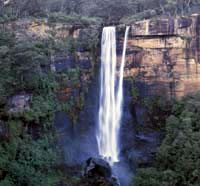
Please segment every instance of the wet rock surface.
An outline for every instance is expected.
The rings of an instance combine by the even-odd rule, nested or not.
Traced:
[[[92,177],[100,176],[101,177],[110,178],[112,174],[111,168],[109,164],[105,161],[101,159],[95,158],[89,158],[86,162],[85,170],[84,171],[84,175],[89,178]]]
[[[114,177],[112,177],[112,171],[110,166],[109,163],[102,159],[96,158],[89,158],[86,162],[84,170],[84,177],[81,181],[80,185],[83,186],[119,186],[119,184],[118,180]]]

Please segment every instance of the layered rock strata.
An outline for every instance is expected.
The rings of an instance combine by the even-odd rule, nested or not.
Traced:
[[[128,48],[125,75],[127,77],[133,77],[138,81],[143,82],[148,90],[148,94],[159,94],[161,95],[166,94],[170,97],[175,97],[179,98],[189,93],[194,92],[200,89],[200,39],[200,15],[193,15],[189,17],[180,17],[175,19],[169,18],[162,18],[155,20],[148,20],[136,22],[131,25],[131,31],[129,35]],[[118,60],[121,60],[119,55]]]

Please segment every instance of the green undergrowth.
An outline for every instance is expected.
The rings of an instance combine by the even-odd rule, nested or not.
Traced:
[[[0,37],[0,71],[1,75],[0,82],[0,116],[1,124],[6,129],[1,137],[0,146],[0,185],[3,186],[34,186],[38,185],[45,186],[47,185],[52,186],[58,182],[59,178],[59,174],[54,168],[57,156],[55,150],[53,149],[56,138],[53,127],[53,122],[55,113],[58,107],[55,93],[58,87],[55,75],[49,71],[50,72],[44,73],[42,71],[42,66],[47,65],[50,55],[49,51],[52,50],[50,46],[47,50],[46,44],[38,41],[23,40],[19,41],[15,38],[15,34],[2,29]],[[18,112],[9,112],[11,106],[8,103],[10,98],[18,93],[30,95],[29,109]]]
[[[53,124],[56,111],[65,111],[75,123],[84,105],[84,99],[87,92],[90,81],[88,78],[85,82],[84,77],[92,77],[95,67],[97,40],[98,42],[98,33],[96,32],[80,38],[76,40],[70,37],[63,40],[55,39],[52,32],[52,36],[46,39],[34,39],[29,37],[17,38],[15,32],[12,32],[1,25],[0,30],[0,72],[1,76],[0,81],[0,130],[4,130],[3,135],[0,131],[0,186],[34,186],[38,185],[43,186],[52,186],[57,184],[62,177],[57,168],[55,168],[57,162],[60,157],[55,147],[56,139],[56,133]],[[72,56],[77,61],[76,51],[81,47],[91,55],[92,65],[90,69],[81,69],[78,64],[64,72],[51,72],[52,61],[60,56]],[[10,106],[11,98],[17,95],[26,95],[30,98],[27,109],[17,112],[9,112],[13,105]],[[75,94],[70,94],[67,100],[64,102],[58,100],[58,94],[65,86],[75,90]],[[78,181],[70,177],[72,182]],[[88,38],[84,43],[85,37]]]
[[[97,57],[98,37],[99,35],[98,30],[93,29],[95,30],[83,30],[82,33],[78,39],[73,39],[72,44],[73,42],[73,50],[70,50],[72,55],[74,58],[75,66],[72,68],[68,68],[67,70],[59,72],[57,76],[57,81],[59,82],[59,86],[61,90],[67,88],[71,89],[70,90],[69,96],[68,96],[66,101],[62,101],[60,109],[65,112],[67,113],[71,120],[75,123],[78,121],[80,112],[81,112],[85,104],[85,98],[88,92],[88,89],[92,79],[96,73]],[[78,50],[83,50],[86,54],[82,53],[83,57],[84,55],[88,56],[89,53],[89,55],[88,59],[91,65],[90,67],[85,69],[80,67],[78,63],[75,62],[79,61],[81,63],[77,58],[76,51],[80,51]]]
[[[61,73],[60,77],[59,75],[59,80],[61,89],[65,87],[69,88],[70,90],[68,97],[67,95],[67,100],[63,102],[62,100],[61,104],[61,108],[60,109],[68,114],[69,117],[75,124],[78,119],[80,112],[83,108],[84,104],[86,91],[84,91],[82,82],[81,81],[82,72],[81,72],[80,68],[76,67],[77,68],[69,69],[65,72]],[[75,91],[75,95],[73,95],[73,91]],[[88,84],[84,85],[87,86],[87,85]],[[89,83],[88,81],[87,83]]]
[[[178,101],[176,101],[173,105],[172,111],[171,115],[167,117],[165,131],[166,129],[166,135],[160,147],[156,156],[155,166],[150,168],[139,169],[133,181],[135,186],[161,186],[159,185],[168,186],[199,186],[200,180],[200,120],[199,112],[200,110],[200,93],[189,95]]]
[[[75,15],[67,15],[63,13],[51,13],[49,17],[48,18],[48,23],[61,23],[71,25],[78,25],[86,27],[86,26],[95,25],[99,25],[103,22],[102,21],[100,18],[92,17],[83,16],[74,14]]]

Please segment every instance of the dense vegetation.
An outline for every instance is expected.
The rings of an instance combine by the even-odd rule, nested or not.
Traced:
[[[199,115],[200,107],[200,93],[188,96],[187,96],[180,101],[176,101],[173,107],[171,115],[166,119],[166,136],[157,154],[155,166],[151,168],[141,169],[139,170],[137,175],[134,179],[135,186],[161,186],[159,185],[168,186],[180,186],[198,186],[200,182],[200,119]]]
[[[60,177],[55,167],[59,156],[56,151],[55,144],[56,139],[55,130],[53,126],[55,113],[61,110],[67,112],[70,118],[75,122],[84,104],[84,94],[87,93],[87,84],[90,82],[83,82],[81,78],[85,75],[91,75],[94,71],[94,62],[90,69],[85,69],[81,71],[79,65],[75,64],[76,58],[75,51],[84,50],[91,53],[91,57],[95,63],[95,55],[98,36],[97,32],[82,34],[82,37],[76,40],[70,36],[67,39],[55,38],[55,33],[51,33],[48,38],[40,38],[34,39],[30,36],[24,35],[20,35],[18,31],[7,28],[3,23],[0,27],[0,71],[1,75],[0,82],[0,185],[5,186],[17,185],[21,186],[50,185],[55,185],[58,181]],[[55,59],[61,56],[71,56],[74,61],[74,65],[67,70],[63,70],[56,73],[52,70],[51,66]],[[67,97],[68,101],[59,101],[59,93],[64,88],[77,89],[77,87],[82,87],[76,96]],[[82,19],[81,24],[88,24],[88,20]],[[23,104],[23,109],[20,105],[14,105],[13,100],[18,104]],[[23,102],[28,102],[25,109]],[[49,19],[51,25],[54,21]],[[23,96],[21,101],[19,96]],[[65,18],[71,18],[66,16]]]
[[[143,19],[160,15],[171,15],[169,16],[184,15],[194,13],[198,13],[200,6],[200,1],[198,0],[142,0],[86,0],[88,1],[80,0],[24,0],[20,0],[16,1],[12,0],[4,0],[0,2],[0,13],[1,17],[5,19],[23,17],[33,16],[40,17],[49,17],[53,13],[58,13],[66,15],[78,15],[90,17],[98,17],[103,19],[109,22],[114,20],[118,21],[122,18],[122,21],[127,21],[135,19]]]
[[[52,167],[55,165],[56,155],[52,148],[54,143],[54,137],[52,125],[54,117],[54,114],[57,108],[57,104],[55,95],[55,91],[58,86],[52,73],[42,73],[41,66],[47,62],[49,53],[44,46],[44,44],[37,41],[17,40],[15,34],[1,28],[0,43],[0,71],[1,75],[0,82],[0,127],[2,131],[0,144],[0,185],[5,186],[10,186],[17,185],[22,186],[28,185],[32,186],[37,185],[54,185],[57,181],[57,174]],[[26,109],[12,111],[13,104],[8,104],[16,94],[30,96],[29,107]]]
[[[80,73],[78,67],[64,72],[57,73],[51,72],[50,67],[52,56],[58,56],[64,54],[68,54],[73,55],[76,47],[82,43],[76,44],[71,37],[66,40],[52,40],[52,38],[48,38],[44,40],[39,39],[35,41],[31,38],[25,37],[17,38],[15,33],[2,27],[0,31],[0,71],[1,75],[0,82],[0,167],[0,185],[4,186],[17,185],[21,186],[26,185],[30,186],[39,185],[54,185],[58,179],[58,175],[54,168],[57,160],[54,143],[56,139],[53,124],[55,112],[61,109],[69,113],[73,120],[78,117],[80,110],[83,105],[83,96],[77,98],[74,97],[66,103],[62,104],[57,100],[57,91],[64,86],[63,83],[73,86],[77,86],[80,82]],[[12,103],[16,95],[20,95],[30,97],[27,108],[22,110]]]

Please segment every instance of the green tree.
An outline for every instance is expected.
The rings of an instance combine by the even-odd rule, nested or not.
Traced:
[[[134,180],[136,186],[157,186],[161,185],[168,186],[174,185],[173,186],[179,185],[188,186],[198,186],[200,182],[200,156],[199,158],[200,150],[200,119],[199,115],[200,107],[200,93],[196,94],[190,95],[175,103],[172,110],[172,114],[167,118],[166,123],[166,136],[161,145],[157,154],[155,166],[151,168],[141,169],[140,168]]]

